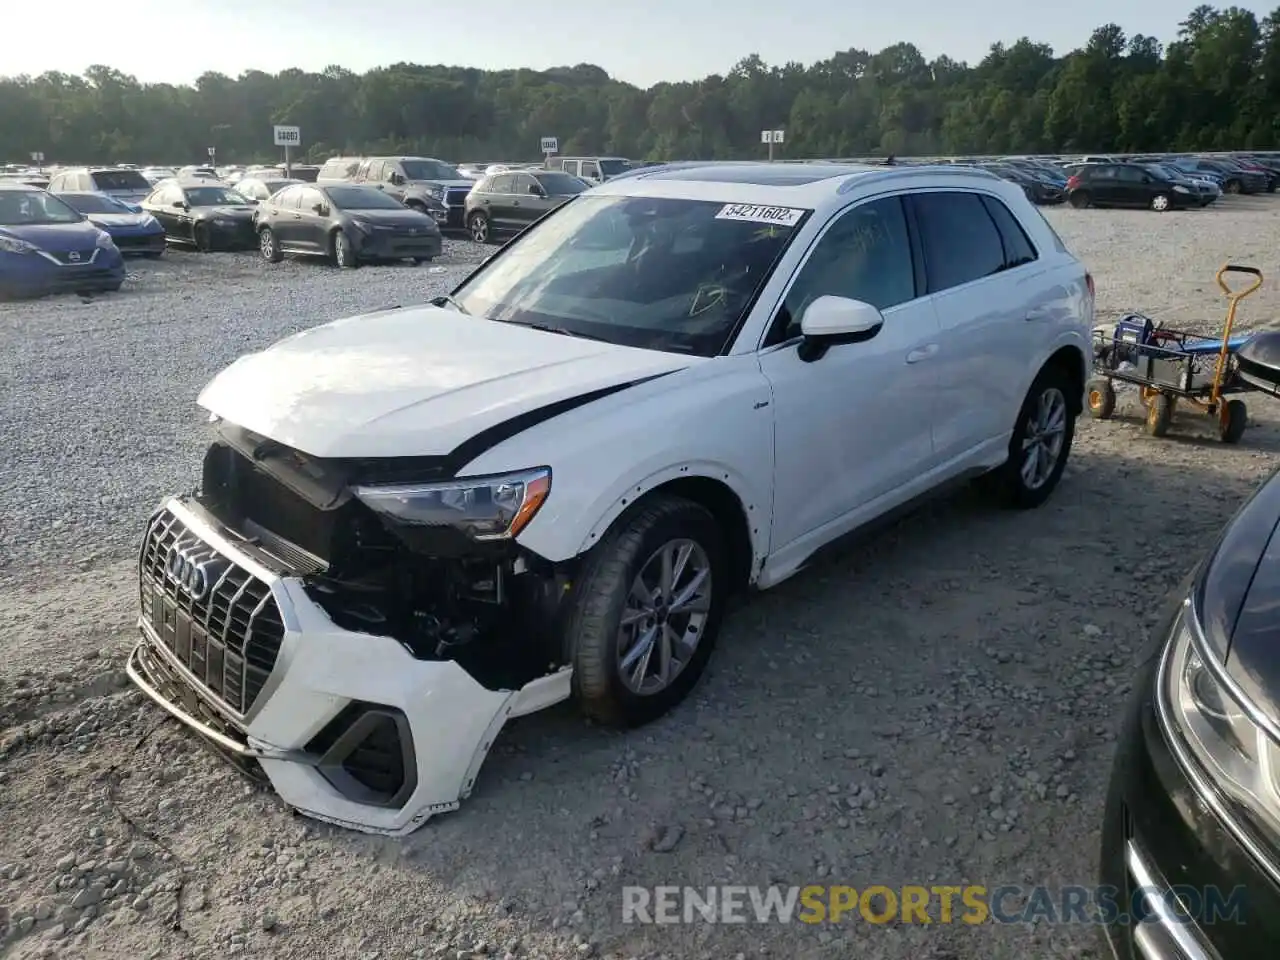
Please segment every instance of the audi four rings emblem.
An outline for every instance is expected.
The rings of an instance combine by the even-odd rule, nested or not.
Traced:
[[[216,581],[229,566],[230,562],[215,553],[209,548],[198,544],[171,547],[166,560],[166,572],[169,578],[179,585],[194,600],[198,601],[205,598]]]

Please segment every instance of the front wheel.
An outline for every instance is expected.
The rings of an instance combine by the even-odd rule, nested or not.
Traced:
[[[283,253],[280,248],[273,230],[269,227],[263,227],[259,234],[259,247],[262,258],[271,263],[280,263],[283,259]]]
[[[1170,199],[1168,195],[1164,194],[1158,194],[1150,201],[1150,206],[1153,211],[1160,212],[1164,212],[1168,210],[1170,206]]]
[[[194,229],[193,234],[193,240],[196,250],[200,252],[210,252],[212,248],[211,238],[207,227],[202,224],[197,224]]]
[[[333,234],[332,245],[332,259],[339,268],[353,268],[357,266],[357,261],[354,249],[343,231],[339,230]]]
[[[729,584],[729,571],[720,528],[710,511],[686,499],[658,495],[626,513],[591,551],[570,596],[564,636],[565,653],[573,666],[573,690],[586,714],[610,726],[633,727],[658,718],[683,700],[702,675],[715,642]]]
[[[475,212],[468,219],[468,229],[473,242],[484,244],[490,242],[491,228],[488,216],[481,212]]]
[[[1072,385],[1070,376],[1060,368],[1051,366],[1041,371],[1026,395],[1013,430],[1007,461],[985,478],[988,487],[1001,505],[1015,509],[1029,509],[1039,506],[1046,501],[1061,479],[1074,439],[1075,415],[1068,397],[1079,392],[1079,386]]]
[[[1146,429],[1150,435],[1157,438],[1166,436],[1171,425],[1174,408],[1174,399],[1169,395],[1162,393],[1157,393],[1149,398],[1147,406]]]

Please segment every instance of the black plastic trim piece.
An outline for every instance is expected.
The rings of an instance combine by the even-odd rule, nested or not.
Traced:
[[[373,704],[353,702],[341,711],[308,745],[306,752],[317,756],[316,769],[327,782],[345,798],[357,803],[391,809],[402,809],[418,786],[416,756],[410,726],[404,714],[396,708]],[[376,731],[379,724],[388,721],[395,725],[403,770],[403,779],[398,789],[390,796],[382,795],[359,782],[345,767],[346,760]]]
[[[530,410],[485,429],[453,449],[445,458],[449,475],[456,476],[461,469],[487,451],[525,431],[563,414],[622,391],[678,372],[685,368],[680,368],[599,389]]]

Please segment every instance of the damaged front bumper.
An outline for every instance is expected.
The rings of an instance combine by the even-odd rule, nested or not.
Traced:
[[[152,518],[140,557],[141,640],[129,659],[128,675],[145,694],[242,766],[259,770],[286,803],[313,818],[371,833],[402,835],[413,831],[434,814],[454,810],[470,793],[481,765],[504,723],[568,697],[570,670],[564,667],[513,690],[488,690],[454,660],[421,660],[393,637],[342,629],[305,591],[303,579],[280,560],[228,528],[190,498],[170,498]]]

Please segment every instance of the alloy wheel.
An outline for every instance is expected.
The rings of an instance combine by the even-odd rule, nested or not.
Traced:
[[[489,230],[487,218],[483,216],[477,216],[472,218],[471,225],[471,232],[473,240],[478,243],[487,243]]]
[[[667,689],[694,657],[712,606],[712,570],[708,553],[698,542],[690,539],[674,539],[663,545],[645,561],[630,587],[620,624],[617,647],[619,679],[628,690],[637,695],[649,696]]]
[[[1061,456],[1065,440],[1068,413],[1065,396],[1058,387],[1048,387],[1041,394],[1028,420],[1022,445],[1023,461],[1020,470],[1022,480],[1027,490],[1036,490],[1043,486],[1053,474]]]

